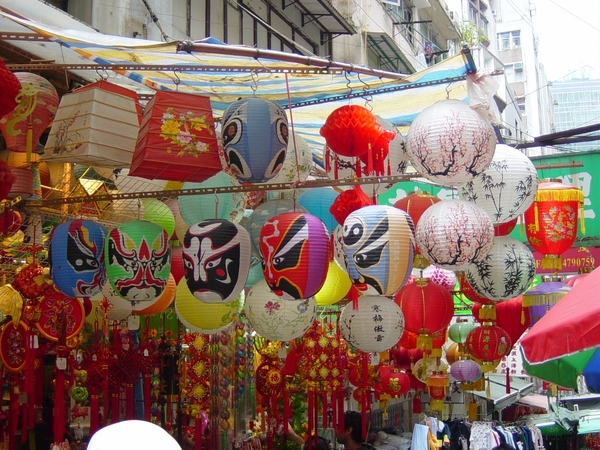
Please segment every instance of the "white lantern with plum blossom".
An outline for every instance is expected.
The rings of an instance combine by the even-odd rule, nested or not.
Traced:
[[[405,322],[403,314],[399,306],[391,300],[382,296],[367,296],[359,297],[358,308],[354,309],[353,304],[349,303],[344,307],[340,315],[339,324],[342,335],[347,342],[355,348],[364,352],[381,352],[387,350],[396,344],[403,334]]]
[[[314,297],[302,300],[285,300],[271,291],[266,281],[262,279],[251,288],[246,297],[245,311],[247,319],[258,334],[267,339],[275,341],[289,341],[302,336],[314,322],[316,315],[316,302]]]
[[[471,266],[465,273],[467,281],[477,294],[485,298],[496,301],[508,300],[526,292],[531,285],[536,271],[535,260],[532,253],[526,245],[508,236],[499,236],[494,238],[493,247],[485,257]]]
[[[415,235],[418,247],[423,255],[429,262],[442,268],[456,271],[465,270],[471,265],[483,259],[492,248],[494,235],[494,230],[491,218],[483,209],[472,203],[457,199],[441,201],[431,206],[422,215],[417,226]]]
[[[430,265],[423,270],[422,277],[431,279],[435,283],[439,284],[451,292],[454,289],[457,281],[456,275],[453,271],[441,268],[434,265]]]
[[[538,186],[538,176],[536,168],[528,157],[519,150],[503,144],[498,144],[493,159],[488,168],[476,178],[459,187],[458,192],[461,199],[475,203],[486,211],[492,219],[495,225],[505,223],[523,214],[534,200]]]
[[[409,158],[416,170],[426,178],[443,186],[458,186],[472,180],[487,169],[492,160],[497,140],[493,129],[489,122],[482,117],[465,103],[458,100],[448,99],[439,101],[422,111],[413,122],[409,130],[406,143]]]

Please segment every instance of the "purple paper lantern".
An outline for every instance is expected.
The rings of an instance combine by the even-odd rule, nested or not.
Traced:
[[[482,374],[481,367],[475,361],[468,359],[465,359],[456,361],[451,365],[450,370],[451,375],[458,381],[471,382],[476,380],[480,378]]]

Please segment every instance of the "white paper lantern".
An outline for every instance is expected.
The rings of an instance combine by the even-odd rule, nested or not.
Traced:
[[[536,272],[535,260],[532,253],[526,245],[508,236],[495,237],[492,248],[484,258],[470,267],[466,272],[466,278],[470,286],[482,297],[497,301],[508,300],[522,294],[530,287]]]
[[[499,144],[496,148],[493,160],[488,168],[479,176],[458,188],[460,198],[474,203],[484,209],[490,216],[495,224],[501,224],[516,218],[526,211],[535,198],[538,186],[538,176],[536,168],[528,157],[520,151],[507,145]]]
[[[487,169],[492,160],[497,140],[492,126],[475,111],[462,101],[451,99],[439,101],[422,111],[413,122],[408,132],[406,144],[409,158],[416,170],[426,178],[443,186],[458,186],[471,180]]]
[[[257,282],[248,292],[245,309],[247,319],[257,333],[267,339],[275,341],[288,341],[302,336],[314,322],[316,315],[316,302],[314,297],[303,300],[286,300],[279,297],[272,292],[264,279]]]
[[[457,199],[455,200],[444,200],[429,207],[422,215],[417,226],[415,235],[418,247],[425,258],[431,263],[443,268],[455,271],[467,269],[470,265],[483,259],[493,246],[494,230],[491,218],[483,209],[472,203]]]
[[[405,323],[403,313],[398,305],[388,298],[381,296],[361,296],[358,301],[358,309],[354,309],[353,303],[348,303],[342,310],[339,321],[340,330],[345,340],[356,349],[366,352],[382,352],[394,346],[403,335]]]

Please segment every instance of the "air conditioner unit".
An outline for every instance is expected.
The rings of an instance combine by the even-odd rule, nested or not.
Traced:
[[[523,64],[522,62],[518,62],[513,64],[513,67],[515,71],[522,71],[523,69]]]

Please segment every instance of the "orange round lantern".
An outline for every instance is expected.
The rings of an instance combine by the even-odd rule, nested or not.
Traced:
[[[456,343],[452,343],[446,350],[446,358],[447,362],[451,365],[457,361],[461,358],[465,356],[465,352],[463,350],[463,345]]]
[[[485,324],[472,330],[467,337],[465,344],[465,349],[475,358],[482,361],[482,372],[489,372],[493,367],[493,363],[499,360],[508,354],[512,347],[512,342],[509,334],[504,329],[492,324],[485,323]]]
[[[581,232],[585,233],[583,210],[584,195],[580,188],[563,184],[560,180],[545,180],[539,184],[534,203],[525,212],[526,235],[529,243],[533,249],[543,254],[542,263],[542,268],[559,270],[563,267],[560,255],[571,247],[577,238],[577,227],[578,213],[581,220]]]

